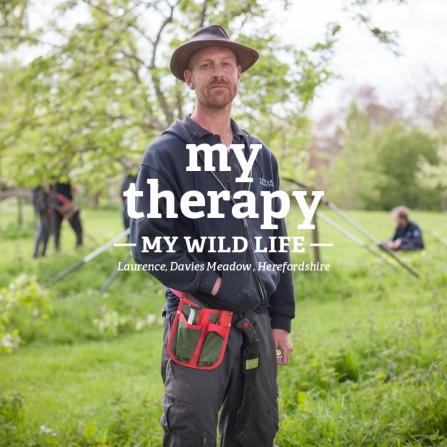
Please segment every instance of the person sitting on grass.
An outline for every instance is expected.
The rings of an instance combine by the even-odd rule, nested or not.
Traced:
[[[395,223],[396,229],[394,234],[390,240],[386,244],[382,244],[384,249],[396,251],[403,251],[420,250],[424,248],[424,245],[421,231],[418,225],[408,220],[408,215],[410,214],[410,210],[404,206],[400,206],[392,209],[392,215]]]

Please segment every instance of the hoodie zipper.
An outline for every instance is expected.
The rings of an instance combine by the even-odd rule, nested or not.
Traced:
[[[252,247],[249,243],[249,255],[251,259],[254,273],[255,281],[261,300],[261,304],[266,303],[266,297],[262,286],[262,282],[260,278],[259,273],[255,265],[255,259]],[[186,139],[186,142],[193,144],[195,144],[192,138],[181,121],[177,119],[178,126],[181,132]],[[229,191],[215,173],[214,171],[210,171],[211,173],[225,191]],[[249,242],[248,223],[247,219],[243,218],[244,229],[248,242]],[[244,143],[245,147],[249,146],[247,138],[244,132]],[[230,192],[230,199],[234,206],[236,203]],[[249,181],[248,191],[250,190],[251,184]],[[258,164],[259,170],[260,168]]]
[[[266,299],[259,273],[255,265],[255,259],[252,247],[249,241],[248,222],[246,218],[243,218],[243,222],[245,234],[248,242],[249,255],[252,261],[253,269],[255,280],[256,285],[261,298],[261,304],[265,303]],[[222,182],[212,170],[211,173],[225,191],[229,191]],[[234,206],[236,203],[230,193],[230,199]]]

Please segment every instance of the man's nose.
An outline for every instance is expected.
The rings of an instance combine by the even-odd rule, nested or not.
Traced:
[[[213,73],[213,77],[217,78],[222,77],[223,77],[223,67],[219,64],[215,64],[214,67]]]

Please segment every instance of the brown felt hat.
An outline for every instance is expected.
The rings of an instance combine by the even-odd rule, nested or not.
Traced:
[[[192,35],[189,42],[180,46],[174,52],[171,58],[170,67],[173,74],[180,80],[185,81],[184,76],[184,72],[187,68],[188,63],[193,53],[202,48],[213,46],[219,46],[228,48],[236,54],[238,63],[241,67],[241,73],[247,70],[257,62],[259,54],[255,49],[235,42],[230,41],[226,31],[221,25],[211,25],[200,29]]]

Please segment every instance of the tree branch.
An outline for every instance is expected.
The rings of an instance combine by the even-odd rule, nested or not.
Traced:
[[[49,45],[55,48],[60,48],[61,46],[56,44],[41,40],[37,38],[24,36],[2,34],[1,37],[3,39],[7,39],[15,41],[18,41],[19,45],[21,43],[27,43],[31,42],[35,44]]]
[[[172,21],[175,7],[178,5],[178,1],[176,4],[172,6],[168,4],[170,8],[170,12],[169,16],[165,19],[160,28],[158,32],[154,43],[150,67],[151,77],[152,75],[153,84],[156,94],[158,100],[165,115],[167,123],[169,124],[173,122],[173,112],[169,106],[167,102],[166,98],[161,88],[160,78],[159,78],[156,67],[156,54],[163,30]]]
[[[154,68],[151,72],[153,83],[157,98],[164,113],[166,118],[166,123],[169,125],[174,121],[173,116],[173,112],[170,107],[162,90],[161,87],[160,79],[157,73]]]
[[[116,21],[121,20],[127,14],[132,11],[133,8],[126,10],[124,14],[118,17],[115,16],[105,9],[100,7],[100,6],[93,4],[91,0],[81,0],[85,3],[94,8],[100,12],[112,18]],[[130,21],[126,25],[133,29],[138,33],[138,34],[153,45],[153,41],[135,24]],[[153,2],[155,3],[152,5],[148,5],[148,7],[153,6],[155,6],[157,2]]]
[[[170,13],[169,15],[162,24],[158,32],[154,43],[153,44],[153,49],[150,68],[152,69],[155,68],[155,64],[156,54],[163,30],[170,22],[172,22],[173,17],[174,9],[178,4],[178,1],[176,4],[172,6],[168,4],[170,8]]]
[[[183,112],[184,98],[180,89],[177,92],[176,98],[177,114],[178,119],[181,120],[183,119]]]
[[[206,18],[206,14],[207,6],[209,2],[209,0],[204,0],[203,3],[199,18],[199,28],[203,28],[204,27],[204,23]]]

